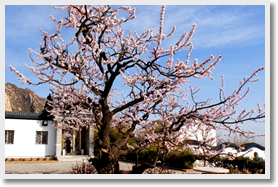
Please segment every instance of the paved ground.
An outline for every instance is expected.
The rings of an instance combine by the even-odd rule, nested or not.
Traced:
[[[68,173],[72,166],[76,165],[77,161],[59,161],[59,162],[39,163],[30,163],[10,164],[5,164],[5,173],[8,174],[64,174]],[[133,164],[129,163],[120,162],[120,169],[123,170],[131,170]]]

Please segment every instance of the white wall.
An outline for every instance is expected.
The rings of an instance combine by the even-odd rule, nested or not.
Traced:
[[[213,129],[209,126],[197,121],[195,121],[195,123],[189,126],[187,130],[187,133],[186,138],[188,139],[197,140],[202,142],[203,141],[207,141],[212,138],[215,140],[212,140],[206,143],[212,146],[216,146],[217,145],[216,136],[216,130]]]
[[[36,157],[55,156],[55,145],[56,141],[55,134],[56,134],[55,129],[52,125],[52,121],[48,121],[48,126],[42,126],[42,120],[37,120],[17,119],[5,119],[5,130],[14,130],[14,144],[5,144],[5,157]],[[48,131],[48,144],[36,144],[36,131]]]

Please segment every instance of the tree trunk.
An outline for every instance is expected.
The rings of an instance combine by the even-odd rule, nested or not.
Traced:
[[[96,152],[96,157],[89,160],[92,164],[100,174],[118,174],[119,172],[119,166],[118,159],[120,155],[120,150],[126,143],[127,142],[131,132],[135,129],[137,122],[134,122],[131,129],[128,130],[122,138],[115,140],[111,141],[110,136],[111,121],[112,121],[113,114],[109,109],[106,99],[102,100],[101,99],[102,111],[101,109],[102,114],[101,127],[98,133],[98,140],[95,141],[96,147],[98,149]]]
[[[103,115],[101,128],[98,133],[98,140],[95,141],[96,146],[98,150],[97,149],[96,157],[89,160],[96,169],[97,170],[99,174],[114,174],[119,172],[119,165],[118,161],[119,155],[119,150],[117,149],[113,149],[112,150],[109,133],[110,135],[110,128],[112,117],[112,115],[107,104],[107,103],[106,99],[101,102],[102,104],[102,113]]]
[[[104,157],[103,155],[99,158],[93,158],[89,160],[96,169],[97,170],[99,174],[115,174],[119,173],[119,164],[117,159],[111,159],[108,153]]]

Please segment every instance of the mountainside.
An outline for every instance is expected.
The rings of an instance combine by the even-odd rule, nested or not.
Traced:
[[[31,90],[27,88],[27,89],[18,88],[17,86],[10,83],[6,83],[5,86],[5,111],[12,111],[17,112],[21,111],[24,112],[30,112],[39,113],[43,111],[45,105],[46,99],[42,98],[37,95]]]

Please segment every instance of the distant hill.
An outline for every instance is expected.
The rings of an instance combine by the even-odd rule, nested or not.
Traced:
[[[6,83],[5,86],[5,111],[10,111],[17,112],[21,111],[24,112],[28,112],[39,113],[43,111],[45,105],[46,99],[44,98],[39,97],[36,93],[31,90],[27,88],[27,89],[18,88],[17,86],[10,83]]]

